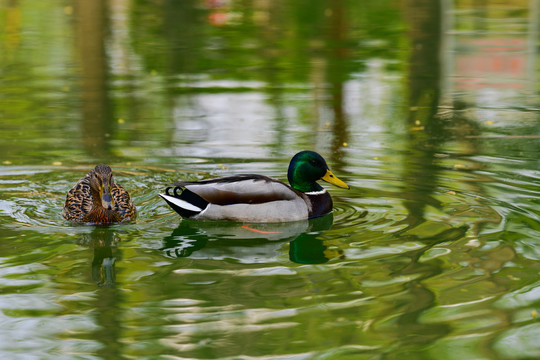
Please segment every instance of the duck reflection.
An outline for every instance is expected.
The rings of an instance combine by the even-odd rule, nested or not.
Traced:
[[[317,264],[324,263],[334,258],[343,256],[343,251],[340,249],[336,251],[331,250],[325,243],[321,237],[325,230],[329,230],[333,222],[333,217],[331,213],[329,216],[314,219],[309,232],[305,232],[298,235],[295,239],[290,242],[289,253],[290,260],[296,263],[305,264]]]
[[[197,222],[183,219],[170,236],[164,237],[161,250],[169,257],[186,257],[193,256],[217,258],[234,258],[240,261],[257,262],[280,254],[285,242],[290,241],[289,259],[295,263],[310,264],[323,263],[333,258],[332,254],[339,253],[339,251],[327,251],[327,247],[321,238],[322,234],[333,225],[333,215],[329,214],[325,216],[309,220],[281,223],[269,223],[244,225],[236,223],[220,222]]]
[[[91,272],[93,281],[100,287],[113,287],[116,281],[116,272],[115,268],[116,258],[115,249],[119,239],[118,236],[114,230],[108,227],[95,227],[91,233],[85,234],[81,240],[81,244],[93,249],[94,254],[91,266]]]

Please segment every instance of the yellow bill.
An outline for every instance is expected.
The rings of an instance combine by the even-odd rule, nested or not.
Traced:
[[[327,170],[326,174],[321,179],[336,186],[342,188],[350,189],[350,187],[344,182],[338,178],[329,170]]]

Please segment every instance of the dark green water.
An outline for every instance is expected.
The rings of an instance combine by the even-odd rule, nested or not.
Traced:
[[[0,359],[540,359],[540,222],[540,201],[538,81],[538,2],[478,3],[421,0],[365,2],[336,1],[74,1],[0,0]],[[351,191],[327,186],[334,199],[334,214],[312,221],[267,225],[184,222],[156,196],[172,181],[253,172],[284,179],[291,155],[306,148],[323,153],[334,173],[351,185]],[[104,228],[70,225],[60,216],[66,193],[76,181],[101,161],[109,164],[138,207],[139,218],[133,223]]]

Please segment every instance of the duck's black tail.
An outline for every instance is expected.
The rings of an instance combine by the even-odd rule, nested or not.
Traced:
[[[167,203],[175,211],[184,218],[189,218],[197,215],[204,211],[210,203],[193,192],[187,189],[179,187],[173,187],[175,188],[168,187],[165,192],[165,194],[159,194]],[[179,194],[178,190],[182,190]]]

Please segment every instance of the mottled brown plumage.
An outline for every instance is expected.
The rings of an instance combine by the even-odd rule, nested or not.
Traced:
[[[120,185],[114,182],[111,167],[101,164],[98,165],[84,177],[78,181],[72,189],[68,192],[62,214],[65,219],[80,224],[110,224],[124,222],[136,219],[136,209],[127,191]]]

